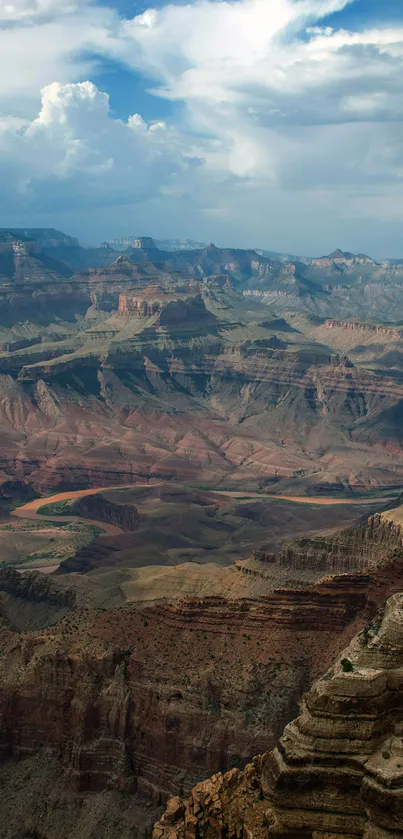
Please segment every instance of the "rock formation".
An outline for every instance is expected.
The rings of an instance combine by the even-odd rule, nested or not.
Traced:
[[[402,551],[403,535],[400,524],[388,519],[381,513],[377,513],[360,525],[332,534],[301,539],[292,544],[285,545],[274,559],[279,566],[299,570],[308,569],[312,571],[319,570],[329,573],[347,573],[353,571],[365,571],[372,568],[376,568],[381,562],[386,561]]]
[[[311,264],[316,267],[327,268],[334,266],[341,266],[353,269],[358,265],[365,265],[376,266],[377,264],[372,258],[362,254],[354,255],[356,254],[341,251],[341,249],[337,249],[328,256],[321,257],[312,259]]]
[[[63,587],[59,586],[47,575],[35,572],[20,573],[13,568],[0,568],[0,622],[10,630],[17,632],[23,632],[29,629],[41,628],[53,625],[74,610],[76,606],[76,593],[73,587],[68,585]]]
[[[75,260],[84,249],[56,230],[1,232],[0,277],[0,423],[5,432],[0,443],[0,466],[18,480],[30,480],[40,490],[59,485],[99,486],[146,476],[198,480],[205,484],[281,491],[290,477],[307,494],[352,487],[357,491],[401,485],[403,470],[400,411],[403,403],[401,335],[399,329],[376,323],[358,327],[355,311],[348,312],[354,326],[343,326],[344,309],[353,293],[362,300],[362,318],[376,291],[388,283],[388,299],[399,312],[402,266],[381,266],[361,256],[336,255],[328,268],[296,260],[285,264],[250,251],[214,247],[165,253],[143,240],[120,256],[101,247],[94,263],[75,273],[69,262],[54,259],[60,251]],[[268,312],[259,298],[239,293],[246,289],[269,294],[267,301],[288,315],[283,319]],[[300,312],[302,308],[315,316],[289,315],[290,308]],[[342,271],[345,263],[356,265],[357,274]],[[340,302],[337,320],[330,309]],[[376,293],[377,307],[387,296]]]
[[[241,837],[248,839],[262,839],[267,836],[267,829],[272,816],[262,792],[261,779],[261,758],[257,757],[242,771],[234,769],[225,774],[218,773],[206,781],[200,783],[192,789],[189,798],[185,801],[178,797],[171,798],[161,819],[154,827],[153,839],[213,839],[224,836],[234,839]]]
[[[65,613],[55,625],[44,612],[44,630],[19,635],[6,628],[2,630],[0,664],[0,729],[4,759],[19,759],[36,753],[41,744],[61,755],[68,775],[76,790],[135,789],[159,801],[176,792],[185,791],[206,775],[243,766],[252,755],[272,749],[285,724],[294,716],[302,693],[376,611],[377,605],[402,585],[401,562],[396,558],[369,575],[342,575],[311,587],[278,590],[262,598],[232,600],[222,597],[187,598],[176,603],[152,606],[140,611],[121,597],[127,586],[123,575],[119,609],[94,610],[88,598],[92,587],[86,584],[72,609],[68,590],[75,586],[71,578],[55,578],[51,583],[50,598],[60,590],[69,598]],[[37,592],[37,575],[20,583],[14,575],[3,582],[22,606],[24,598],[44,596]],[[95,590],[103,583],[90,581]]]
[[[217,775],[195,787],[186,801],[176,798],[170,800],[166,811],[154,830],[154,839],[178,839],[252,836],[259,837],[279,836],[306,839],[347,839],[363,835],[368,839],[384,839],[402,836],[403,830],[403,594],[395,594],[388,602],[385,609],[351,643],[324,677],[317,681],[303,700],[300,717],[287,726],[278,746],[272,751],[256,758],[242,773],[238,770]]]
[[[158,800],[180,789],[186,790],[206,774],[242,764],[256,752],[272,747],[286,721],[291,719],[302,691],[317,670],[318,657],[329,664],[332,652],[341,645],[344,631],[348,638],[354,618],[365,607],[365,591],[356,580],[347,593],[345,585],[311,592],[284,592],[260,601],[229,603],[223,598],[185,601],[171,606],[150,608],[140,613],[129,606],[118,610],[69,612],[57,625],[44,631],[20,636],[3,630],[0,663],[0,725],[3,758],[21,759],[35,753],[41,744],[62,754],[68,775],[77,790],[106,789],[137,789]]]
[[[155,249],[156,245],[152,237],[141,237],[133,239],[132,244],[131,242],[131,247],[135,249]]]
[[[95,494],[81,498],[72,505],[72,513],[76,513],[83,518],[102,521],[117,525],[125,530],[130,531],[134,530],[138,527],[139,521],[139,516],[137,508],[134,504],[120,504],[114,503],[106,499],[100,494]]]
[[[296,830],[308,835],[323,836],[330,833],[343,836],[362,835],[369,837],[394,836],[403,830],[403,751],[402,730],[403,600],[403,595],[399,594],[388,600],[384,615],[358,636],[342,654],[331,671],[314,685],[304,701],[301,716],[287,727],[277,749],[265,758],[262,772],[263,792],[272,798],[276,820],[270,833],[294,836]]]
[[[25,601],[44,602],[59,606],[74,607],[76,600],[76,594],[72,587],[62,590],[57,586],[49,576],[34,572],[25,574],[21,574],[11,567],[0,568],[0,592],[5,592]]]

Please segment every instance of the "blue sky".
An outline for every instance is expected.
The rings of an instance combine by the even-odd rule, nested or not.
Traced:
[[[114,116],[126,120],[133,113],[133,99],[136,103],[136,107],[146,120],[153,120],[173,118],[176,109],[174,104],[168,100],[157,97],[148,91],[154,86],[152,81],[138,72],[112,60],[96,57],[96,67],[93,72],[89,74],[89,78],[101,89],[108,92],[110,98],[111,112]]]
[[[0,9],[0,225],[54,225],[91,242],[122,235],[182,236],[232,245],[255,246],[317,255],[338,247],[377,256],[402,256],[403,190],[403,7],[401,0],[203,0],[167,5],[160,0],[151,7],[138,0],[12,0]]]
[[[147,119],[167,118],[176,112],[171,102],[156,97],[147,92],[152,85],[149,79],[113,61],[104,61],[98,56],[99,65],[96,72],[91,76],[92,80],[109,93],[113,110],[116,115],[125,119],[132,113],[133,93],[139,105],[142,115]],[[369,25],[386,25],[403,22],[403,0],[357,0],[348,5],[343,10],[323,18],[323,25],[360,29]],[[131,18],[145,11],[151,5],[138,0],[122,0],[113,4],[122,18]],[[157,0],[152,4],[152,8],[161,8],[165,5],[164,0]],[[107,7],[112,5],[106,0],[98,4]]]
[[[374,25],[387,23],[395,23],[403,20],[403,10],[401,0],[356,0],[356,2],[352,3],[343,10],[334,15],[329,16],[325,23],[329,22],[330,25],[340,25],[348,27],[361,28],[369,24]]]

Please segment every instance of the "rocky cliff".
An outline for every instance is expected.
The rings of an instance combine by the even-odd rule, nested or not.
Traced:
[[[382,513],[376,513],[368,518],[364,518],[352,527],[324,531],[316,536],[304,536],[289,543],[284,543],[276,553],[263,550],[255,550],[247,560],[236,561],[236,566],[241,573],[255,575],[266,581],[280,572],[307,572],[313,577],[321,572],[325,575],[348,574],[373,570],[391,563],[402,554],[403,536],[400,498],[393,503]]]
[[[57,585],[50,576],[36,572],[21,573],[10,567],[0,568],[0,623],[9,629],[18,632],[23,632],[29,629],[43,628],[55,624],[75,609],[76,603],[76,593],[73,587],[68,585],[63,588]]]
[[[243,766],[253,755],[272,748],[286,723],[294,716],[303,691],[367,620],[384,596],[402,584],[401,566],[396,562],[373,576],[342,576],[308,588],[279,590],[263,598],[229,601],[224,597],[193,598],[140,610],[130,603],[118,609],[95,610],[81,601],[51,626],[45,613],[43,630],[20,635],[4,628],[1,635],[0,676],[0,728],[3,759],[22,760],[45,747],[60,755],[71,783],[77,791],[111,789],[141,792],[158,801],[179,790],[185,792],[205,775]],[[11,582],[21,605],[22,599],[14,578]],[[66,585],[56,577],[51,587]]]
[[[361,253],[357,255],[348,252],[344,252],[340,249],[337,249],[328,256],[313,258],[311,264],[316,267],[322,268],[343,267],[341,268],[352,270],[358,266],[369,266],[374,267],[378,264],[370,257]]]
[[[385,609],[351,643],[337,659],[336,664],[316,682],[303,700],[300,716],[287,727],[278,745],[273,751],[256,758],[243,772],[235,770],[226,774],[219,774],[194,788],[187,800],[171,799],[162,818],[154,830],[154,839],[190,839],[196,837],[259,837],[279,836],[306,839],[344,838],[364,836],[368,839],[384,839],[402,836],[403,830],[403,594],[395,594],[388,602]]]
[[[195,283],[184,287],[170,290],[157,287],[144,289],[141,293],[135,295],[121,294],[119,298],[118,312],[122,316],[144,319],[152,319],[153,326],[166,327],[174,327],[179,331],[185,331],[190,328],[199,332],[208,327],[213,328],[216,324],[216,318],[207,310],[200,291],[200,286]]]
[[[1,744],[3,759],[24,759],[46,746],[60,754],[73,787],[82,791],[106,789],[138,790],[158,800],[179,789],[185,790],[208,773],[243,765],[255,752],[272,747],[285,723],[293,717],[300,695],[317,671],[318,660],[329,664],[332,654],[352,631],[354,619],[365,607],[365,591],[356,580],[347,588],[344,580],[342,585],[308,592],[285,592],[257,601],[230,603],[223,598],[184,601],[174,606],[155,607],[139,612],[130,607],[102,612],[71,611],[54,627],[22,636],[3,629],[0,664]]]
[[[341,329],[358,333],[366,333],[384,336],[399,341],[403,339],[403,331],[400,329],[386,326],[379,324],[375,324],[356,321],[346,321],[326,320],[324,324],[324,327],[329,330]]]
[[[363,631],[387,596],[403,588],[401,552],[395,545],[400,532],[370,524],[364,542],[385,538],[385,552],[378,567],[361,574],[343,574],[309,586],[278,589],[264,597],[231,600],[226,597],[188,598],[140,609],[138,602],[124,602],[130,591],[127,573],[104,573],[110,598],[115,599],[116,608],[94,608],[92,599],[102,583],[100,579],[20,577],[7,571],[0,578],[2,626],[0,632],[0,752],[12,772],[17,762],[33,762],[45,751],[51,761],[59,760],[67,786],[80,796],[108,791],[118,796],[143,795],[158,803],[175,793],[187,794],[192,785],[212,773],[216,778],[194,791],[187,806],[178,801],[158,829],[158,837],[173,829],[181,838],[185,813],[187,837],[222,836],[217,830],[238,838],[247,831],[267,831],[271,820],[283,818],[284,830],[289,830],[280,774],[277,785],[273,757],[256,760],[244,770],[254,754],[267,754],[277,741],[285,725],[296,715],[301,695],[349,642],[358,629]],[[390,689],[371,693],[371,709],[351,719],[351,706],[342,699],[340,707],[307,701],[306,706],[314,721],[311,735],[306,711],[291,730],[310,758],[298,756],[294,768],[299,772],[312,771],[312,754],[318,747],[327,753],[316,764],[329,767],[330,746],[319,738],[333,736],[337,747],[348,749],[347,732],[378,737],[377,746],[383,750],[400,690],[396,677],[395,646],[390,659],[393,671]],[[384,671],[386,659],[372,660],[373,651],[388,649],[388,632],[375,620],[360,636],[358,654],[354,643],[334,672],[338,678],[364,669]],[[384,513],[384,524],[390,519],[399,527],[399,510]],[[27,607],[31,618],[34,605],[36,631],[27,630]],[[294,760],[292,748],[286,753],[287,739],[283,748],[283,762]],[[312,805],[305,798],[300,808],[311,818]],[[400,598],[391,601],[393,616],[403,605]],[[348,716],[345,730],[342,716],[345,708]],[[298,789],[305,788],[294,771]],[[284,788],[294,794],[287,777]],[[42,835],[50,839],[50,829]]]
[[[139,522],[139,516],[137,508],[134,504],[118,504],[106,499],[100,494],[96,494],[82,497],[72,505],[72,512],[84,518],[102,521],[117,525],[124,530],[131,531],[137,529]]]
[[[375,567],[402,551],[403,536],[400,524],[385,518],[382,513],[377,513],[359,525],[333,534],[302,539],[290,545],[285,545],[274,560],[284,568],[319,570],[329,573],[347,573],[353,571],[365,571]]]
[[[262,772],[263,792],[271,797],[274,807],[275,821],[271,832],[292,836],[296,830],[320,836],[330,833],[338,835],[394,836],[403,831],[403,765],[402,761],[403,677],[403,595],[399,594],[389,600],[382,618],[377,619],[351,643],[324,678],[315,684],[303,702],[300,717],[287,727],[277,749],[265,758]]]

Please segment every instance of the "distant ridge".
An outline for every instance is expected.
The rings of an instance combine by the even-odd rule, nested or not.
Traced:
[[[153,239],[154,247],[164,251],[172,252],[182,250],[196,250],[206,248],[206,243],[197,241],[190,239],[179,239]],[[107,240],[102,244],[111,246],[114,250],[124,250],[129,247],[133,247],[134,242],[149,237],[140,237],[132,236],[130,237],[124,237]]]

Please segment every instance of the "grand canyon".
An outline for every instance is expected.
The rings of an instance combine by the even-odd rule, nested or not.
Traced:
[[[8,228],[0,231],[0,835],[6,839],[256,839],[272,836],[314,839],[363,836],[376,839],[403,836],[402,656],[403,526],[403,263],[342,251],[310,257],[146,237],[119,239],[89,248],[54,228]]]

